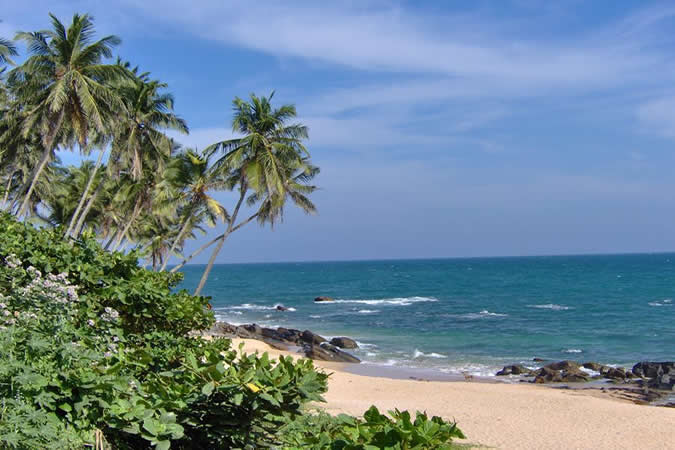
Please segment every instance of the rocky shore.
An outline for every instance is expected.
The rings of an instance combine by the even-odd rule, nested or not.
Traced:
[[[359,359],[343,350],[358,348],[356,341],[347,337],[336,337],[329,340],[309,330],[300,330],[280,327],[276,328],[265,328],[255,324],[250,324],[237,326],[224,322],[217,322],[206,334],[215,336],[261,340],[275,349],[303,354],[305,357],[315,360],[345,363],[360,363]]]
[[[505,366],[495,376],[519,376],[522,382],[541,383],[583,383],[598,380],[607,380],[613,383],[613,387],[602,389],[619,389],[629,394],[632,400],[639,402],[651,403],[675,392],[675,362],[639,362],[630,369],[609,366],[594,362],[587,362],[581,363],[568,360],[548,363],[537,369],[531,369],[519,364]],[[675,404],[669,403],[664,406],[675,406]]]

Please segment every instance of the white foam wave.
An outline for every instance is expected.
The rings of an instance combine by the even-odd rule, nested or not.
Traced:
[[[431,358],[447,358],[447,356],[437,353],[433,353],[426,354],[422,352],[417,349],[414,350],[413,357],[415,359],[424,357]]]
[[[550,304],[547,304],[527,305],[527,307],[541,309],[548,309],[557,311],[568,310],[572,308],[568,306],[549,303]]]
[[[360,348],[364,349],[373,348],[378,348],[378,346],[374,344],[365,343],[358,341],[356,341],[356,342],[359,347]]]
[[[438,300],[432,297],[422,297],[416,296],[414,297],[393,298],[383,299],[338,299],[328,302],[317,302],[320,304],[329,305],[327,304],[347,303],[351,303],[371,305],[385,305],[404,306],[408,306],[414,303],[425,302],[437,302]]]
[[[649,302],[648,305],[654,307],[672,306],[672,300],[670,299],[665,299],[658,302]]]
[[[276,310],[279,306],[283,307],[283,304],[276,304],[271,306],[265,305],[260,305],[245,303],[244,304],[219,308],[224,310],[239,311],[245,310],[246,311],[261,311]],[[296,308],[292,307],[289,307],[285,310],[293,312],[296,311]],[[237,314],[241,314],[241,312],[237,312]]]
[[[310,318],[317,319],[321,318],[321,316],[319,315],[309,315]]]
[[[483,310],[477,313],[470,313],[458,315],[459,316],[452,315],[452,317],[457,317],[465,319],[484,319],[494,317],[507,317],[509,314],[497,313],[491,312],[487,310]]]
[[[566,349],[562,350],[562,353],[583,353],[583,350],[579,349]]]
[[[361,309],[363,310],[358,310],[358,313],[363,314],[371,314],[380,312],[379,310],[375,310]]]
[[[672,303],[673,300],[669,298],[667,299],[662,300],[663,303],[668,303],[668,304]]]

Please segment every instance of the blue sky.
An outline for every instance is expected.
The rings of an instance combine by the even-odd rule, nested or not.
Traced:
[[[29,0],[2,5],[0,34],[11,37],[15,31],[45,28],[48,10],[67,21],[74,11],[93,13],[100,33],[116,33],[124,39],[118,54],[170,84],[179,114],[188,120],[192,133],[179,141],[201,147],[229,136],[232,97],[276,90],[276,101],[296,103],[302,121],[310,127],[309,149],[322,171],[316,182],[322,189],[313,196],[320,214],[308,217],[289,207],[284,222],[272,231],[254,225],[230,237],[218,262],[356,259],[662,251],[675,250],[675,46],[675,5],[666,2],[565,0],[556,2],[525,0],[459,2],[336,1],[332,2],[251,1],[42,1]],[[228,195],[219,195],[226,204],[232,203]]]

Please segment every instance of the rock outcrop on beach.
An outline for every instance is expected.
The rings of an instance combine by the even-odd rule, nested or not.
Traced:
[[[639,362],[630,370],[620,367],[614,367],[594,362],[586,362],[582,364],[574,361],[566,360],[548,364],[538,369],[530,369],[518,364],[505,366],[495,375],[500,376],[516,375],[529,378],[535,383],[562,383],[567,382],[571,383],[584,382],[594,379],[606,379],[621,383],[632,383],[658,390],[675,391],[675,362]],[[593,376],[583,368],[598,373]]]
[[[331,339],[330,344],[337,347],[345,349],[355,349],[359,347],[356,341],[347,337],[336,337]]]
[[[332,345],[323,337],[309,330],[299,330],[280,327],[275,329],[262,327],[256,324],[249,324],[238,326],[223,322],[217,322],[208,333],[213,336],[234,337],[259,340],[264,342],[276,349],[288,351],[298,350],[310,359],[338,362],[353,363],[360,363],[359,359],[352,355],[341,350],[339,345]],[[346,345],[341,348],[358,348],[354,340],[345,337],[333,338],[333,341]]]
[[[330,297],[324,296],[319,296],[314,299],[315,302],[329,302],[334,301],[334,299]]]

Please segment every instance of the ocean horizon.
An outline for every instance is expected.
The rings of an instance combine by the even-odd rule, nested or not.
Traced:
[[[503,365],[517,363],[534,367],[533,358],[552,360],[569,359],[630,367],[640,360],[672,360],[675,355],[674,299],[675,253],[642,253],[638,254],[611,254],[499,257],[484,257],[343,261],[242,263],[217,264],[202,294],[212,297],[212,303],[217,319],[235,324],[256,323],[262,326],[308,329],[326,336],[348,336],[358,341],[361,347],[353,353],[367,365],[431,370],[446,374],[470,373],[479,376],[493,376]],[[194,264],[183,268],[185,278],[181,286],[191,291],[198,282],[204,265]],[[315,296],[331,296],[335,302],[314,303]],[[276,305],[284,305],[288,311],[276,311]]]

